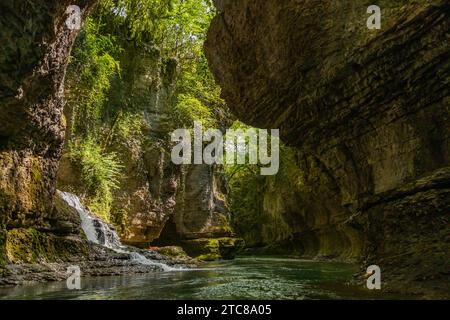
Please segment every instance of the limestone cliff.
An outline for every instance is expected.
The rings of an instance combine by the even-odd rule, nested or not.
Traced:
[[[217,190],[217,168],[210,166],[191,166],[181,167],[173,164],[170,157],[171,146],[170,134],[175,128],[170,115],[175,92],[174,85],[177,69],[177,61],[173,59],[163,59],[155,48],[133,48],[126,49],[122,66],[125,80],[119,84],[120,88],[112,88],[110,103],[124,103],[124,97],[130,101],[134,108],[142,110],[144,118],[144,137],[124,146],[113,146],[125,164],[125,170],[120,188],[115,195],[114,210],[125,210],[127,217],[126,226],[121,236],[124,242],[138,246],[147,246],[156,239],[167,245],[180,244],[177,240],[194,239],[203,237],[212,238],[231,234],[223,230],[229,230],[229,214],[223,200],[224,195]],[[114,100],[115,90],[123,92],[117,97],[121,102]],[[174,234],[167,233],[171,225],[175,226]],[[167,236],[174,238],[167,242]]]
[[[0,51],[0,246],[0,263],[3,258],[6,234],[5,229],[12,230],[19,228],[33,227],[41,230],[58,232],[59,226],[54,209],[53,197],[55,192],[56,174],[64,137],[64,120],[62,116],[63,102],[63,86],[66,66],[72,44],[78,31],[68,29],[65,22],[68,17],[65,12],[71,1],[57,1],[39,0],[34,2],[5,0],[0,5],[2,16],[0,23],[0,39],[2,43]],[[95,1],[83,0],[78,2],[83,18],[87,15]]]
[[[114,80],[104,109],[118,109],[135,113],[140,120],[141,133],[123,140],[111,138],[108,150],[116,153],[123,166],[118,190],[114,190],[112,212],[115,217],[123,215],[125,220],[116,222],[122,225],[121,238],[124,243],[141,247],[148,247],[151,243],[161,245],[180,245],[185,240],[231,236],[230,215],[226,205],[225,192],[221,182],[219,166],[193,165],[178,166],[172,163],[170,156],[171,148],[170,133],[177,128],[171,115],[176,92],[174,85],[178,67],[176,59],[164,59],[157,48],[149,45],[139,44],[130,41],[125,44],[120,62],[121,68],[121,76]],[[83,183],[82,175],[76,164],[64,155],[58,177],[58,189],[69,190],[79,195],[83,194],[86,187]],[[70,118],[70,111],[67,107],[65,111]]]
[[[377,264],[383,269],[384,279],[391,284],[427,280],[442,288],[448,286],[450,249],[449,199],[450,195],[450,121],[449,74],[450,54],[448,39],[450,24],[450,4],[446,1],[379,1],[382,11],[382,30],[369,30],[366,25],[368,1],[277,1],[225,0],[218,3],[220,13],[212,23],[206,47],[207,56],[229,106],[240,119],[251,125],[266,128],[280,128],[282,139],[299,150],[299,164],[305,175],[305,183],[310,191],[301,195],[300,210],[293,214],[293,220],[302,222],[303,227],[296,237],[306,252],[361,259],[364,265]]]

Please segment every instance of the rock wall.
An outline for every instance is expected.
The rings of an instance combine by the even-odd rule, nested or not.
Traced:
[[[71,1],[56,1],[40,0],[31,2],[26,1],[4,0],[0,5],[2,16],[0,23],[0,40],[2,44],[0,51],[0,248],[0,263],[4,258],[6,235],[5,230],[32,227],[42,230],[59,232],[53,204],[53,198],[55,191],[56,175],[64,137],[64,119],[62,115],[64,91],[63,86],[66,66],[72,44],[77,34],[77,30],[69,30],[65,24],[67,17],[65,12]],[[82,0],[77,1],[83,17],[87,15],[95,1]]]
[[[176,70],[176,61],[169,60],[164,61],[155,48],[137,47],[131,44],[125,49],[121,63],[124,80],[114,85],[111,91],[110,103],[121,104],[128,103],[136,110],[140,110],[143,121],[143,136],[132,139],[125,145],[112,144],[112,149],[118,153],[119,157],[125,166],[119,189],[114,195],[114,210],[123,210],[127,216],[126,227],[121,234],[122,241],[137,246],[147,246],[153,239],[157,238],[173,210],[180,177],[180,170],[171,163],[167,142],[170,130],[169,106],[172,96],[173,77]]]
[[[131,112],[141,119],[141,134],[132,135],[125,140],[112,138],[108,151],[115,152],[123,165],[119,188],[114,191],[113,198],[112,216],[117,217],[124,216],[123,226],[120,235],[123,242],[134,246],[148,247],[150,243],[160,245],[180,245],[183,240],[190,239],[231,236],[230,215],[226,205],[225,191],[220,181],[220,168],[206,165],[178,166],[172,163],[170,156],[172,144],[169,136],[176,126],[172,115],[176,92],[175,85],[178,65],[176,60],[162,58],[157,48],[143,44],[137,45],[131,41],[125,44],[121,60],[121,77],[114,80],[108,96],[106,108],[122,108],[123,112]],[[58,188],[80,194],[85,190],[81,177],[81,173],[68,157],[64,155],[58,177]]]
[[[223,193],[219,193],[217,185],[217,168],[210,166],[191,166],[181,167],[173,164],[170,157],[171,148],[170,135],[174,129],[174,123],[170,115],[174,98],[174,85],[177,69],[177,61],[171,59],[167,60],[161,58],[158,51],[153,48],[134,48],[126,51],[122,67],[126,72],[126,87],[121,89],[125,96],[132,101],[133,106],[143,111],[145,126],[144,137],[134,144],[120,147],[115,146],[126,167],[120,189],[115,196],[115,210],[124,210],[127,214],[126,228],[122,235],[123,242],[139,246],[147,246],[154,241],[168,245],[181,244],[178,240],[229,235],[225,230],[229,230],[229,214],[226,208]],[[175,227],[171,233],[171,225]]]
[[[361,255],[362,243],[362,233],[352,225],[345,223],[349,217],[341,214],[341,206],[338,196],[331,193],[330,188],[330,179],[325,175],[313,176],[310,172],[306,174],[303,153],[292,148],[290,150],[294,156],[289,158],[283,150],[281,151],[280,170],[278,176],[272,177],[256,177],[259,181],[254,196],[250,199],[251,207],[244,212],[235,213],[235,226],[237,234],[243,237],[247,246],[246,251],[251,254],[276,254],[301,256],[307,258],[334,259],[350,261],[355,261]],[[286,164],[292,167],[289,171],[285,168]],[[327,202],[323,201],[328,194]],[[236,198],[240,195],[231,194]]]
[[[450,121],[449,74],[450,54],[448,39],[450,24],[450,4],[446,1],[379,1],[382,11],[382,30],[369,30],[366,25],[368,1],[298,1],[294,0],[276,1],[218,1],[219,14],[212,23],[206,45],[206,53],[216,78],[223,90],[223,96],[234,113],[246,123],[262,128],[280,128],[282,140],[298,148],[301,154],[299,163],[305,174],[305,182],[310,191],[304,194],[300,203],[308,219],[304,223],[304,230],[297,236],[308,252],[333,252],[344,257],[359,257],[364,265],[379,264],[386,280],[390,283],[421,280],[435,281],[437,287],[445,287],[449,282],[450,230],[448,194],[450,190]]]
[[[211,238],[231,236],[233,233],[230,226],[230,213],[226,203],[227,192],[225,188],[221,174],[221,168],[214,165],[190,165],[185,168],[182,178],[182,188],[178,195],[173,220],[177,228],[177,232],[185,239]]]

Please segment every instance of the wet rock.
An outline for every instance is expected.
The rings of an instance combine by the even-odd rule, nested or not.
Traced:
[[[60,193],[58,192],[54,196],[55,209],[52,216],[50,216],[49,220],[54,232],[58,234],[67,235],[73,234],[74,235],[79,235],[81,228],[81,220],[79,214],[76,209],[68,205],[66,201],[62,198]]]
[[[176,246],[169,246],[165,247],[157,248],[156,251],[164,256],[169,257],[174,260],[180,263],[185,264],[195,264],[196,262],[189,256],[187,254],[182,247]]]
[[[68,266],[76,266],[80,267],[82,277],[87,276],[115,276],[141,274],[156,272],[163,272],[162,268],[157,265],[143,264],[133,258],[130,254],[117,252],[99,245],[80,240],[87,247],[84,255],[80,255],[78,251],[74,251],[72,256],[56,254],[52,262],[43,260],[41,254],[39,264],[34,260],[30,260],[31,263],[26,263],[22,256],[19,264],[8,264],[5,268],[1,269],[0,286],[12,286],[30,283],[54,281],[65,281],[70,275],[67,271]],[[130,252],[137,252],[149,259],[171,266],[177,266],[185,268],[193,267],[197,266],[196,262],[191,259],[170,258],[153,251],[136,249],[129,247]]]
[[[201,261],[211,261],[223,259],[226,260],[234,259],[237,253],[244,245],[242,239],[225,237],[226,238],[215,238],[203,239],[187,240],[182,243],[183,248],[190,256],[195,258]]]

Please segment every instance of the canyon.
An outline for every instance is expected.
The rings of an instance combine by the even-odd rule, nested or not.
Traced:
[[[382,269],[383,289],[436,296],[450,292],[450,85],[450,52],[449,48],[450,4],[443,0],[423,2],[382,1],[382,29],[367,29],[367,1],[249,0],[216,0],[218,13],[211,24],[205,46],[206,57],[228,107],[241,122],[259,128],[276,128],[280,130],[280,139],[295,150],[296,165],[302,173],[302,191],[283,190],[275,194],[262,195],[265,207],[290,226],[290,232],[275,231],[278,242],[262,241],[258,246],[273,246],[276,253],[286,252],[309,258],[356,262],[362,267],[356,281],[361,281],[368,265],[377,265]],[[38,0],[33,2],[5,0],[0,5],[5,18],[0,21],[0,101],[0,277],[7,279],[15,265],[32,264],[78,261],[92,267],[96,260],[107,261],[102,271],[90,269],[92,274],[114,274],[124,257],[114,255],[111,263],[108,250],[91,244],[84,238],[76,212],[62,200],[56,189],[84,193],[77,171],[67,156],[65,142],[71,134],[70,111],[65,105],[64,83],[69,56],[78,31],[68,29],[65,23],[70,1]],[[113,210],[128,212],[126,226],[120,235],[123,243],[137,247],[181,245],[189,255],[207,259],[232,258],[242,243],[233,230],[232,213],[227,205],[227,188],[219,166],[209,164],[177,166],[170,161],[170,148],[161,137],[171,135],[165,119],[171,110],[165,109],[170,94],[175,61],[165,60],[147,48],[141,51],[129,46],[122,57],[123,76],[128,86],[122,88],[135,106],[142,108],[150,125],[145,131],[148,140],[129,146],[113,146],[124,161],[124,175],[114,193]],[[95,0],[79,0],[83,22],[96,6]],[[117,96],[110,95],[109,104],[122,103]],[[282,212],[269,209],[282,203]],[[154,259],[165,259],[156,253],[149,253]],[[59,274],[47,278],[55,281],[63,276]]]

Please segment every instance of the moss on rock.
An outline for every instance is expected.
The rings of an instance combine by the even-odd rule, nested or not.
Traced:
[[[243,240],[239,238],[223,237],[225,238],[206,238],[191,240],[184,241],[182,245],[184,250],[191,256],[201,261],[213,261],[222,259],[229,260],[234,259],[239,249],[243,247]]]
[[[73,237],[61,237],[48,233],[44,233],[32,228],[25,229],[20,228],[11,230],[6,232],[6,239],[5,248],[7,261],[10,263],[30,263],[53,262],[70,261],[86,257],[88,248],[86,243],[79,238]]]
[[[153,250],[163,255],[164,256],[168,257],[172,260],[182,264],[196,264],[197,262],[185,252],[183,248],[179,246],[168,246],[164,247],[156,247],[150,248]]]

